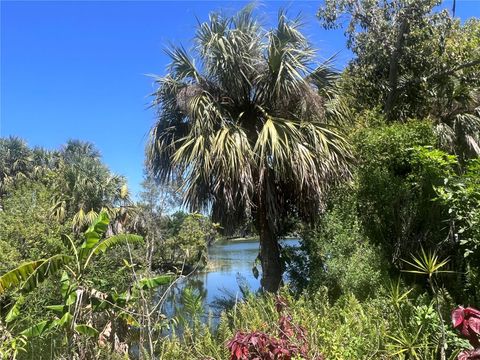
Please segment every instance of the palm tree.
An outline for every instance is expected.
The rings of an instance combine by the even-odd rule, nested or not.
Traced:
[[[480,92],[476,89],[461,83],[454,76],[447,76],[441,84],[433,89],[436,96],[434,102],[433,110],[431,115],[434,121],[435,129],[438,136],[441,147],[446,150],[457,155],[462,165],[469,159],[480,156]]]
[[[59,160],[57,165],[58,175],[55,185],[58,196],[53,200],[52,213],[57,219],[62,220],[71,216],[73,221],[73,227],[76,232],[82,231],[94,221],[100,211],[104,210],[108,212],[110,218],[115,219],[126,207],[129,202],[129,195],[125,179],[120,176],[111,173],[109,169],[102,163],[100,154],[93,144],[76,140],[69,140],[59,153]]]
[[[313,83],[322,84],[314,75],[327,73],[314,66],[315,52],[300,31],[300,18],[289,21],[283,11],[279,12],[277,28],[266,32],[254,18],[251,5],[230,18],[212,13],[208,22],[199,24],[194,41],[193,53],[191,57],[183,47],[174,47],[167,51],[172,60],[167,76],[157,79],[158,87],[154,104],[158,110],[157,122],[152,129],[147,153],[150,167],[156,177],[165,183],[178,176],[183,177],[184,204],[197,211],[211,211],[213,220],[221,223],[228,231],[251,217],[254,221],[260,237],[260,257],[263,271],[262,286],[266,291],[276,291],[280,285],[283,271],[278,240],[284,218],[291,213],[312,219],[322,205],[325,192],[332,183],[349,174],[346,164],[349,158],[346,142],[333,126],[326,121],[324,97],[320,96],[321,89]]]
[[[32,151],[23,139],[12,136],[10,137],[0,139],[0,195],[6,192],[8,186],[17,181],[24,178],[28,178],[33,172],[33,164]]]

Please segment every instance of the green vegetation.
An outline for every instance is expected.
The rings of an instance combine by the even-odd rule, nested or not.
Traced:
[[[160,311],[165,297],[155,298],[157,287],[167,286],[184,272],[205,266],[207,245],[218,237],[218,226],[200,214],[167,213],[177,202],[176,190],[156,191],[151,179],[147,175],[140,201],[135,203],[130,200],[124,179],[110,172],[100,160],[100,155],[91,144],[71,141],[59,151],[29,148],[22,140],[15,138],[0,139],[1,155],[2,192],[0,218],[0,323],[1,335],[0,352],[1,358],[29,358],[34,354],[40,358],[77,357],[92,359],[111,352],[126,353],[131,343],[137,343],[142,351],[153,354],[158,338],[169,324]]]
[[[192,54],[177,46],[168,51],[172,61],[167,75],[158,79],[154,105],[159,110],[146,153],[148,167],[138,202],[131,199],[124,178],[111,173],[92,144],[71,140],[57,152],[28,146],[19,138],[0,139],[0,357],[6,359],[85,359],[318,360],[323,359],[476,360],[480,354],[480,265],[480,20],[459,22],[433,0],[326,0],[317,13],[320,27],[334,28],[346,23],[346,43],[354,57],[343,71],[336,73],[326,64],[315,64],[315,53],[302,33],[300,18],[291,20],[281,11],[275,29],[265,29],[255,16],[257,10],[250,6],[231,17],[215,14],[197,27]],[[167,302],[184,276],[206,268],[210,244],[233,234],[259,234],[260,248],[255,264],[261,264],[263,292],[253,293],[242,287],[244,299],[219,299],[224,308],[219,320],[205,314],[202,291],[185,286],[170,315]],[[277,239],[287,234],[298,234],[301,246],[282,249]],[[180,212],[182,199],[193,213]]]

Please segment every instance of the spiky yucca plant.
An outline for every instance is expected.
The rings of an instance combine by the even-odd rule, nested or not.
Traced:
[[[173,47],[168,53],[172,60],[167,76],[157,79],[158,88],[154,104],[158,110],[157,120],[151,132],[148,154],[149,163],[154,174],[164,183],[179,175],[183,178],[184,201],[193,210],[211,210],[213,221],[220,222],[228,231],[252,217],[260,236],[260,255],[262,267],[262,287],[268,291],[276,291],[281,283],[282,269],[278,240],[283,220],[289,213],[312,219],[322,206],[325,192],[332,183],[348,175],[347,163],[349,156],[347,143],[335,128],[326,121],[325,98],[319,95],[325,91],[319,87],[327,82],[316,77],[330,74],[314,64],[315,52],[300,31],[300,19],[289,21],[283,11],[279,13],[277,27],[270,31],[264,30],[252,14],[253,8],[247,7],[232,17],[212,14],[207,22],[199,24],[191,54],[182,47]]]

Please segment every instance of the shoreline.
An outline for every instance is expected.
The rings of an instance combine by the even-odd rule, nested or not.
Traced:
[[[257,236],[254,236],[250,237],[239,237],[223,239],[217,242],[224,242],[228,243],[229,242],[240,242],[255,241],[259,241],[259,237]],[[280,240],[289,240],[300,239],[300,237],[298,236],[293,235],[291,236],[285,236],[278,239]]]

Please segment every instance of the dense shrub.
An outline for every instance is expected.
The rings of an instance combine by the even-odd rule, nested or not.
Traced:
[[[303,255],[296,258],[290,269],[293,285],[299,289],[307,286],[312,292],[322,286],[326,286],[329,290],[330,299],[336,299],[345,294],[350,293],[354,294],[358,299],[363,300],[377,295],[388,275],[386,270],[387,266],[383,258],[381,248],[377,245],[372,244],[364,234],[356,212],[356,200],[352,193],[352,189],[342,189],[335,198],[334,205],[325,213],[317,226],[313,229],[303,231],[303,248],[308,256]]]
[[[437,248],[447,236],[448,230],[443,222],[447,217],[446,209],[441,203],[431,201],[436,197],[435,187],[439,186],[454,173],[456,161],[455,157],[434,149],[435,139],[431,126],[428,122],[411,121],[403,124],[384,125],[361,130],[355,136],[356,149],[359,160],[355,186],[358,204],[357,212],[365,233],[372,242],[381,246],[388,261],[398,267],[402,266],[400,260],[418,251],[422,247]],[[441,246],[451,247],[450,243]]]
[[[3,209],[0,213],[0,246],[7,251],[0,253],[0,274],[14,266],[18,265],[18,261],[23,261],[46,257],[63,252],[65,248],[60,235],[69,233],[69,225],[52,221],[50,214],[54,192],[46,186],[40,183],[28,180],[23,180],[16,183],[16,188],[3,198],[2,202]],[[6,257],[10,253],[11,257]]]
[[[456,246],[457,271],[463,274],[458,277],[458,281],[461,286],[461,300],[465,302],[468,300],[471,303],[479,303],[480,297],[478,286],[480,279],[480,160],[476,159],[469,162],[466,169],[465,173],[453,176],[443,185],[436,188],[438,195],[438,200],[448,208],[448,219],[447,223],[450,231],[450,235]]]

